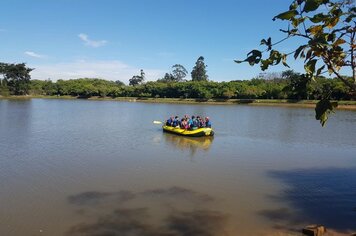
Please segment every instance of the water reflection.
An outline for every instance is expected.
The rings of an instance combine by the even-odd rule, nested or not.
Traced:
[[[214,137],[209,136],[207,137],[190,137],[180,136],[172,134],[167,133],[163,133],[164,138],[165,142],[169,144],[175,148],[182,150],[189,150],[191,155],[192,156],[196,155],[194,154],[199,150],[208,151],[213,141]]]
[[[17,144],[19,143],[26,144],[31,136],[32,135],[31,130],[33,122],[33,105],[32,100],[6,100],[0,101],[1,107],[0,105],[0,143],[2,143],[1,139],[8,140],[9,143],[13,143]],[[15,138],[13,133],[19,134]]]
[[[305,169],[286,171],[273,171],[269,172],[269,176],[278,179],[287,185],[283,192],[279,195],[269,196],[273,199],[279,202],[287,202],[293,209],[282,208],[280,209],[267,209],[260,212],[261,215],[276,223],[291,227],[302,222],[321,224],[342,232],[346,232],[356,230],[356,181],[356,168],[337,168],[319,169],[314,168],[310,169]]]
[[[228,217],[219,211],[211,210],[211,203],[215,201],[211,196],[188,189],[179,187],[172,187],[168,188],[152,189],[136,193],[129,191],[105,192],[86,192],[74,195],[68,197],[68,201],[74,208],[79,208],[78,212],[86,221],[73,226],[67,231],[67,235],[75,236],[86,235],[109,235],[152,236],[184,236],[188,235],[203,236],[207,236],[228,235],[225,230]],[[194,207],[186,205],[194,205]]]

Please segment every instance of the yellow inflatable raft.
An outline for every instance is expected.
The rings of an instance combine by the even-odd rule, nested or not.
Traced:
[[[187,130],[179,128],[163,125],[163,131],[180,135],[184,136],[193,137],[212,136],[214,135],[214,130],[213,132],[212,128],[200,128],[193,130]]]

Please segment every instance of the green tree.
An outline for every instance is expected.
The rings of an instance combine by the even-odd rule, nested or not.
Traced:
[[[172,73],[173,77],[175,80],[175,82],[179,82],[183,81],[183,80],[186,76],[188,73],[188,72],[185,68],[185,67],[179,64],[176,64],[172,66]]]
[[[57,95],[58,93],[58,89],[55,83],[54,83],[49,79],[45,81],[43,87],[42,87],[46,95]]]
[[[30,72],[34,69],[26,67],[26,63],[12,64],[4,63],[0,63],[0,75],[2,75],[7,86],[11,93],[11,94],[18,95],[24,95],[28,94],[30,81],[31,77]]]
[[[116,79],[115,84],[119,86],[124,86],[125,85],[122,81],[118,80],[117,81]]]
[[[43,87],[45,83],[45,81],[41,80],[31,80],[29,92],[32,95],[43,95],[44,93]]]
[[[282,72],[282,78],[286,79],[287,81],[287,85],[282,89],[288,94],[288,98],[300,100],[303,99],[308,99],[309,95],[308,90],[308,85],[309,81],[307,77],[305,75],[295,72],[292,70],[289,70]]]
[[[251,65],[259,64],[262,70],[266,70],[270,66],[276,65],[281,63],[288,68],[287,58],[292,55],[295,59],[300,58],[304,60],[304,65],[305,73],[301,78],[306,86],[310,81],[314,81],[321,74],[327,72],[331,75],[335,76],[353,91],[356,92],[356,66],[355,47],[356,23],[354,19],[356,14],[356,8],[352,0],[296,0],[291,3],[288,10],[275,16],[273,20],[279,19],[288,22],[288,28],[280,30],[286,34],[286,38],[273,43],[271,38],[261,40],[261,45],[266,45],[266,50],[262,51],[258,50],[253,50],[248,53],[246,59],[242,61],[235,60],[236,63],[247,62]],[[325,93],[316,106],[316,118],[324,126],[328,118],[328,114],[334,110],[337,106],[337,102],[331,102],[330,97],[331,93]],[[298,38],[304,42],[299,45],[291,52],[281,52],[274,48],[282,42],[292,38]],[[340,74],[340,69],[347,67],[352,70],[352,78],[350,79]],[[268,56],[264,57],[265,52],[269,52]]]
[[[208,79],[207,70],[206,72],[206,67],[207,67],[204,62],[204,57],[202,56],[200,56],[197,60],[195,65],[191,73],[192,79],[194,81],[207,81]]]
[[[3,77],[3,74],[0,73],[0,95],[4,96],[8,96],[10,95],[7,85],[6,81]]]
[[[145,74],[142,68],[140,71],[140,75],[136,75],[132,77],[129,81],[129,85],[134,86],[141,84],[142,84],[145,78]]]
[[[236,87],[235,87],[233,82],[222,82],[219,84],[219,88],[218,97],[220,98],[229,99],[235,96],[237,91]]]
[[[158,79],[157,82],[169,83],[170,82],[175,82],[176,79],[175,78],[172,74],[168,73],[165,73],[164,77],[162,79]]]
[[[129,81],[129,85],[133,86],[140,85],[138,84],[142,83],[143,80],[142,80],[141,76],[137,75],[133,76]]]

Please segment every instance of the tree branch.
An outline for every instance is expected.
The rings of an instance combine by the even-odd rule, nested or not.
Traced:
[[[353,46],[354,46],[355,36],[355,32],[352,32],[351,35],[350,43],[351,45],[351,64],[353,76],[353,80],[355,87],[356,85],[356,64],[355,60],[356,60],[354,53],[354,49],[355,50]]]
[[[286,38],[282,39],[275,43],[270,46],[274,46],[288,39],[290,37],[289,34]]]
[[[323,59],[325,63],[328,67],[328,68],[332,70],[332,71],[337,77],[339,79],[346,85],[351,88],[352,91],[356,91],[356,84],[354,83],[350,83],[347,79],[343,78],[333,66],[333,65],[329,58],[323,56]]]
[[[305,35],[309,35],[307,33],[306,26],[304,20],[303,20],[302,24],[303,22],[303,26],[305,34]],[[300,16],[303,17],[302,14],[303,11],[302,10],[301,5],[299,5],[300,12]]]
[[[298,36],[306,38],[310,40],[312,39],[310,36],[298,33],[290,32],[289,30],[285,30],[281,29],[279,30],[284,33],[288,33],[289,35]]]

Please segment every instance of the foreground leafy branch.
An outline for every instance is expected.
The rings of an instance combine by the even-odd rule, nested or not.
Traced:
[[[248,62],[251,66],[259,64],[262,70],[266,70],[271,66],[277,65],[281,63],[288,68],[287,60],[292,54],[295,59],[300,59],[304,60],[305,77],[308,82],[315,81],[315,78],[325,73],[335,76],[347,86],[355,93],[356,91],[356,56],[355,52],[356,48],[355,42],[356,26],[355,15],[356,17],[356,8],[354,2],[349,0],[336,1],[326,0],[296,0],[289,6],[289,10],[276,15],[272,20],[282,20],[288,22],[288,28],[279,30],[287,36],[274,44],[271,38],[261,39],[261,45],[267,46],[264,51],[254,49],[248,53],[246,60],[235,60],[236,63]],[[329,115],[338,104],[330,101],[330,92],[323,94],[323,97],[316,106],[316,118],[324,127]],[[281,52],[275,49],[275,46],[291,38],[300,38],[305,42],[299,46],[292,52]],[[341,68],[348,68],[352,70],[352,75],[351,79],[340,74]],[[267,57],[263,56],[268,53]]]

